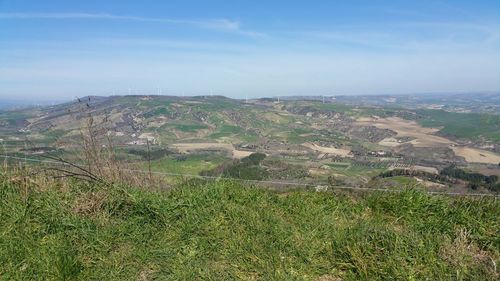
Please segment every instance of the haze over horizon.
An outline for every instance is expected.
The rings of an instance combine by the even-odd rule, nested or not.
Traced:
[[[180,95],[201,95],[211,93],[236,98],[287,95],[401,94],[424,92],[471,92],[500,90],[500,5],[497,1],[383,1],[314,1],[241,1],[230,3],[226,1],[110,1],[0,1],[0,99],[67,99],[79,95],[133,94],[161,88],[161,94]]]

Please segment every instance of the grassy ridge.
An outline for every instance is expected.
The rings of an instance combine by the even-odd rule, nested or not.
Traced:
[[[134,280],[224,280],[247,279],[274,280],[367,280],[388,279],[411,280],[492,280],[498,277],[493,264],[499,262],[499,204],[493,200],[454,199],[428,196],[411,190],[400,194],[369,194],[357,196],[342,194],[296,191],[284,194],[239,185],[232,182],[204,183],[187,183],[169,192],[156,192],[124,187],[107,188],[78,184],[25,189],[3,179],[0,193],[0,279],[25,279]]]

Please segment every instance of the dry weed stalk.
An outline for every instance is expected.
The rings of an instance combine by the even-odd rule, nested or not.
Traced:
[[[142,171],[141,167],[137,166],[118,157],[113,141],[109,134],[110,123],[107,115],[102,118],[94,118],[89,98],[88,104],[79,99],[79,114],[73,115],[76,119],[81,119],[80,136],[81,140],[77,145],[74,157],[62,156],[56,152],[47,152],[39,156],[45,159],[35,168],[26,166],[26,163],[18,162],[18,166],[10,164],[6,156],[1,167],[2,177],[10,181],[14,181],[28,190],[28,185],[33,184],[43,186],[42,181],[51,181],[65,179],[76,179],[107,186],[115,184],[121,184],[152,188],[162,188],[168,186],[163,177],[153,174],[151,170],[151,161],[149,140],[147,144],[147,156],[148,154],[147,171]],[[6,152],[2,144],[1,149]]]
[[[91,111],[91,107],[87,102],[85,106],[81,106],[80,116],[86,116],[80,129],[81,142],[78,147],[76,160],[71,161],[50,153],[45,154],[43,157],[61,164],[44,168],[46,172],[51,172],[53,177],[58,178],[74,178],[100,184],[111,185],[117,183],[145,187],[157,187],[165,185],[163,179],[152,175],[150,159],[148,162],[148,173],[142,173],[132,164],[120,159],[119,158],[112,140],[108,133],[109,129],[109,118],[106,116],[99,121],[93,115]],[[148,156],[150,147],[148,142]]]

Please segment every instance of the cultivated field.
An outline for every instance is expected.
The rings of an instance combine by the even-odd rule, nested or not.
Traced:
[[[211,170],[220,172],[255,152],[264,154],[268,159],[252,169],[251,177],[325,184],[332,178],[338,178],[338,182],[355,186],[364,186],[374,177],[389,169],[408,169],[436,175],[444,168],[452,164],[471,171],[492,170],[498,169],[500,144],[484,134],[477,138],[459,139],[465,134],[448,134],[469,130],[472,123],[480,122],[481,132],[494,131],[496,117],[488,115],[474,116],[456,113],[451,115],[441,112],[375,107],[360,107],[334,102],[325,103],[308,100],[277,101],[270,99],[261,99],[245,102],[218,96],[204,97],[144,96],[118,96],[114,97],[86,97],[84,102],[75,102],[48,107],[0,112],[1,136],[4,153],[17,157],[21,156],[40,157],[45,153],[54,153],[72,158],[81,145],[81,130],[92,117],[95,132],[105,136],[101,139],[103,147],[107,147],[109,141],[117,151],[119,157],[142,167],[150,167],[156,172],[198,174]],[[232,176],[240,177],[241,173],[234,172]]]
[[[228,143],[178,143],[169,145],[177,149],[182,153],[188,153],[203,150],[223,150],[227,151],[231,154],[233,158],[242,158],[248,156],[254,152],[252,151],[247,151],[239,150],[235,149],[233,145]]]
[[[451,147],[455,154],[459,156],[464,157],[466,161],[473,163],[483,163],[496,164],[500,163],[500,155],[488,151],[474,148],[453,146]]]
[[[447,146],[455,142],[445,138],[433,134],[440,130],[436,128],[426,128],[413,121],[402,119],[397,117],[381,118],[372,117],[372,118],[365,117],[357,119],[357,123],[361,125],[371,125],[383,129],[387,129],[395,131],[398,137],[410,137],[414,139],[409,142],[416,147],[430,147]],[[383,140],[378,144],[383,144],[390,141],[388,140]]]
[[[472,163],[478,163],[495,164],[500,163],[500,155],[496,154],[492,152],[476,148],[460,146],[454,141],[447,138],[435,135],[440,130],[436,128],[429,128],[423,127],[416,122],[395,117],[384,118],[368,117],[363,117],[356,120],[359,125],[369,125],[384,129],[389,129],[396,132],[398,137],[408,137],[412,139],[406,142],[399,142],[395,137],[386,138],[379,142],[380,145],[390,147],[396,147],[406,143],[410,143],[415,147],[425,147],[429,148],[442,147],[450,147],[456,155],[465,158],[466,161]]]
[[[314,143],[305,143],[301,145],[322,153],[324,153],[331,154],[343,157],[351,157],[353,156],[349,153],[352,152],[348,149],[321,146]]]

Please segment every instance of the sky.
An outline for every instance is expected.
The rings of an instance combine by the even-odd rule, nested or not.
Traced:
[[[235,98],[294,95],[406,94],[411,93],[500,91],[500,0],[408,1],[360,0],[338,1],[261,1],[257,0],[169,1],[100,1],[96,0],[76,1],[44,1],[0,0],[0,99],[57,99],[88,95],[135,94],[202,95],[211,93]]]

